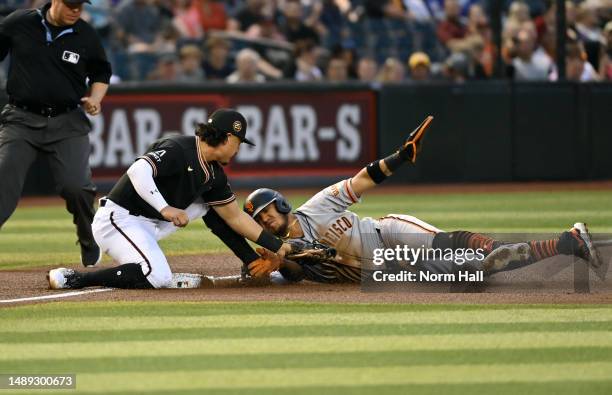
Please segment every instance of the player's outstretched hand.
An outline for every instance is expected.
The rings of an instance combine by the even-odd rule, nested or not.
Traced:
[[[260,277],[269,276],[271,272],[278,270],[280,266],[281,259],[275,254],[265,249],[261,248],[257,248],[256,251],[260,254],[260,258],[250,263],[248,267],[249,269],[249,273],[254,277]]]
[[[176,227],[185,227],[189,222],[189,218],[187,214],[184,210],[176,208],[171,206],[167,206],[160,211],[161,215],[168,221],[173,223]]]
[[[100,101],[96,100],[91,97],[82,97],[81,100],[83,107],[88,114],[94,116],[100,114],[101,110],[101,105]]]

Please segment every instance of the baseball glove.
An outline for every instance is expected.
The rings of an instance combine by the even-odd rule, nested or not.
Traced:
[[[400,156],[405,160],[409,160],[412,164],[416,162],[417,155],[420,150],[422,141],[424,137],[426,131],[430,125],[433,120],[433,116],[427,116],[427,118],[416,128],[411,132],[407,139],[402,146],[399,151]]]
[[[336,249],[316,241],[310,242],[295,240],[288,241],[292,248],[291,252],[286,255],[285,258],[291,260],[298,261],[303,259],[316,260],[322,261],[331,259],[335,257],[337,253]]]

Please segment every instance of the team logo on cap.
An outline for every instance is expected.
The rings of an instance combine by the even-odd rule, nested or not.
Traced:
[[[242,129],[242,125],[240,121],[235,121],[232,126],[233,126],[233,130],[236,132],[240,132]]]
[[[245,201],[245,208],[248,213],[251,214],[253,213],[254,209],[253,203],[251,201],[247,201],[246,203]]]

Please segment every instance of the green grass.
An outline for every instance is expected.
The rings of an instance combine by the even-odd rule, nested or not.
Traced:
[[[538,192],[491,194],[371,195],[364,197],[363,202],[352,207],[354,211],[363,216],[379,217],[389,213],[400,213],[413,215],[442,229],[449,230],[459,229],[486,232],[530,233],[539,232],[557,233],[578,221],[587,222],[593,232],[601,233],[606,232],[612,233],[612,191],[564,192]],[[73,263],[79,262],[79,250],[75,243],[76,237],[70,216],[62,206],[19,208],[0,231],[0,267],[4,269]],[[227,251],[222,243],[198,220],[160,243],[168,255],[201,254]],[[306,200],[307,196],[289,195],[295,207]]]
[[[139,302],[57,303],[0,308],[0,373],[77,374],[77,393],[114,394],[194,394],[299,395],[322,394],[346,395],[375,394],[612,394],[612,305],[438,305],[266,303],[145,303]],[[595,233],[612,232],[612,193],[608,191],[483,194],[382,195],[368,196],[353,209],[361,215],[377,217],[389,213],[407,213],[447,230],[461,229],[486,232],[558,232],[578,221],[586,221]],[[79,262],[72,221],[63,207],[20,208],[0,231],[0,269]],[[225,251],[223,245],[198,221],[161,243],[168,255],[197,254]],[[295,206],[305,200],[306,196],[290,196]],[[19,389],[15,394],[42,393]]]
[[[290,303],[124,303],[53,303],[0,310],[0,372],[14,373],[77,374],[77,393],[117,394],[122,393],[187,394],[366,394],[447,393],[608,394],[612,389],[612,306],[542,305],[349,305]]]

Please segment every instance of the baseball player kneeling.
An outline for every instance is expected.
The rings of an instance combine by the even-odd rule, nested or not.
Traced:
[[[445,232],[415,217],[402,214],[389,214],[379,219],[361,218],[347,208],[359,201],[364,193],[383,181],[402,165],[415,162],[425,131],[433,118],[429,116],[409,137],[399,150],[386,158],[372,162],[351,178],[332,185],[319,192],[293,212],[290,203],[279,192],[269,189],[259,189],[250,194],[245,201],[244,210],[264,228],[279,237],[292,243],[299,240],[309,243],[320,243],[334,248],[337,254],[334,258],[284,260],[258,250],[267,259],[250,264],[251,274],[264,277],[277,269],[286,280],[293,281],[307,280],[328,283],[361,281],[362,270],[374,270],[375,251],[406,246],[413,250],[435,249],[455,251],[459,249],[481,250],[482,256],[475,269],[489,274],[518,268],[557,254],[575,255],[589,261],[596,267],[598,257],[585,225],[579,222],[569,231],[563,232],[558,239],[510,244],[499,241],[485,235],[464,231]],[[415,269],[444,274],[458,269],[453,262],[433,260],[416,262]]]
[[[48,273],[49,286],[53,289],[105,286],[119,288],[162,288],[170,286],[172,278],[171,269],[158,241],[199,217],[224,224],[227,228],[212,231],[226,243],[231,242],[233,251],[247,264],[262,260],[251,250],[243,236],[281,257],[291,250],[291,246],[264,229],[238,207],[223,169],[237,153],[241,143],[253,144],[246,138],[247,123],[245,119],[239,112],[229,109],[220,109],[213,113],[206,124],[197,125],[196,136],[174,136],[161,139],[152,144],[146,153],[138,158],[116,184],[107,197],[101,199],[99,208],[95,215],[92,226],[94,237],[101,249],[119,263],[118,267],[86,273],[64,268],[54,269]]]

